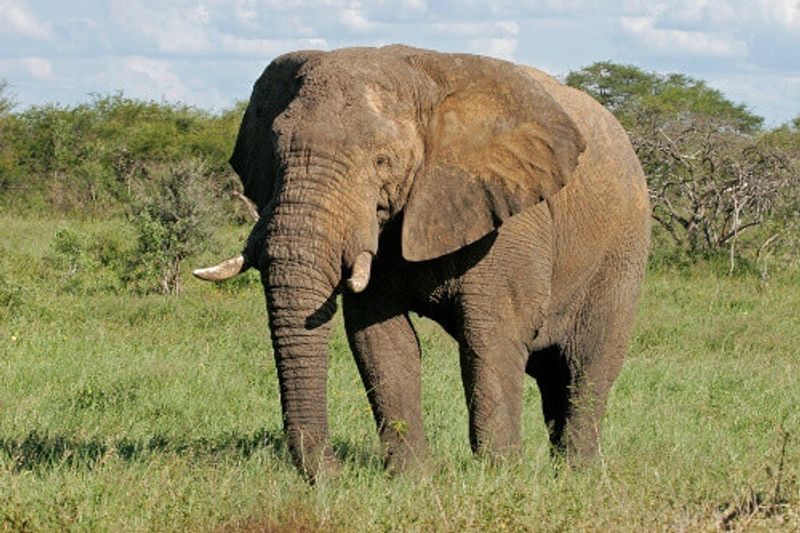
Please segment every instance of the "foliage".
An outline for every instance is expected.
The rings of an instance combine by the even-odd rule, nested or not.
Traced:
[[[106,291],[116,292],[122,289],[121,275],[123,271],[125,254],[119,242],[99,236],[85,234],[75,230],[66,228],[56,232],[52,244],[52,252],[48,258],[52,267],[59,275],[59,290],[71,294],[90,294]]]
[[[14,101],[10,94],[8,94],[9,89],[9,85],[7,80],[0,78],[0,118],[8,115],[15,105]]]
[[[13,98],[8,94],[8,82],[0,77],[0,193],[7,189],[7,177],[12,171],[15,161],[15,153],[12,147],[10,140],[13,136],[13,126],[14,118],[10,113],[14,106]]]
[[[428,320],[414,318],[422,347],[424,418],[433,454],[430,470],[410,476],[386,477],[368,401],[350,352],[340,315],[335,320],[329,363],[329,408],[333,446],[345,465],[339,476],[309,487],[292,466],[283,437],[278,384],[264,313],[263,294],[258,289],[227,293],[210,284],[187,283],[180,299],[128,293],[54,294],[48,257],[56,220],[0,214],[1,277],[22,290],[20,306],[34,306],[36,313],[12,311],[0,324],[0,530],[161,531],[190,530],[343,531],[606,531],[715,530],[796,531],[800,526],[800,382],[799,272],[783,272],[764,286],[756,275],[724,276],[704,262],[648,272],[629,356],[613,389],[603,425],[602,455],[595,463],[576,469],[560,469],[551,462],[536,382],[526,377],[521,459],[500,465],[473,457],[468,444],[467,417],[455,343]],[[128,239],[130,229],[124,220],[71,222],[79,241],[99,234]],[[240,235],[226,235],[225,249],[240,245]]]
[[[184,259],[203,250],[211,236],[216,214],[212,200],[214,185],[209,165],[202,159],[188,159],[175,163],[151,165],[147,169],[148,181],[143,183],[135,201],[131,206],[132,220],[138,232],[135,260],[131,264],[129,279],[141,292],[157,291],[163,294],[178,294],[181,290],[181,266]]]
[[[566,84],[587,92],[616,115],[627,129],[632,129],[643,114],[657,119],[670,121],[683,120],[691,121],[693,116],[701,116],[715,121],[742,133],[755,133],[763,126],[763,119],[749,111],[744,104],[735,104],[723,96],[721,92],[708,86],[705,82],[682,74],[663,74],[648,72],[631,65],[623,65],[606,61],[595,63],[580,70],[571,72],[567,75]]]
[[[226,163],[237,132],[242,104],[217,115],[183,105],[136,100],[117,95],[96,96],[88,103],[70,107],[55,105],[35,106],[14,115],[7,137],[13,164],[0,175],[0,190],[4,195],[4,203],[21,206],[44,205],[66,212],[75,211],[101,213],[118,212],[119,207],[131,200],[132,183],[142,179],[147,164],[176,163],[186,158],[199,157],[205,159],[214,178],[222,189],[232,189],[234,181]]]

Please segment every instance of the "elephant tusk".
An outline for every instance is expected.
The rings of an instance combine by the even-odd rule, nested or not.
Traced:
[[[360,293],[366,288],[369,282],[370,276],[372,258],[372,254],[367,251],[363,251],[357,256],[353,266],[351,277],[347,281],[348,288],[354,293]]]
[[[202,268],[194,270],[192,274],[199,279],[216,282],[226,280],[234,277],[244,272],[250,268],[250,265],[246,264],[244,257],[242,254],[226,260],[212,267]]]

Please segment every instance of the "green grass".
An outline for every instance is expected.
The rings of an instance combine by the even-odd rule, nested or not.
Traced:
[[[471,457],[467,441],[467,422],[455,345],[433,323],[418,321],[423,343],[425,425],[434,452],[430,476],[390,479],[383,474],[378,443],[366,399],[338,317],[331,344],[330,415],[334,446],[346,466],[340,476],[311,487],[291,467],[281,430],[277,381],[268,338],[262,293],[252,273],[245,282],[220,288],[187,280],[181,297],[135,296],[123,293],[65,291],[49,260],[54,233],[64,227],[91,233],[114,232],[113,224],[13,218],[7,214],[0,216],[0,528],[15,530],[294,530],[300,528],[334,530],[614,530],[713,529],[723,516],[732,527],[800,529],[800,286],[797,275],[781,274],[764,287],[756,277],[721,277],[702,268],[648,273],[630,354],[612,393],[604,426],[602,455],[594,465],[574,471],[551,464],[536,387],[530,382],[525,394],[524,455],[520,460],[496,466]],[[229,251],[237,248],[240,231],[225,245]]]

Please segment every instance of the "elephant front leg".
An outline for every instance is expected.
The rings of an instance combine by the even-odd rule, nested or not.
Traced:
[[[521,418],[525,359],[523,348],[513,341],[497,338],[493,335],[481,336],[471,336],[461,343],[461,369],[469,415],[469,432],[470,442],[473,452],[493,458],[497,458],[518,452],[521,447]]]
[[[386,453],[385,464],[388,471],[401,471],[426,460],[429,453],[428,444],[423,431],[421,400],[421,359],[418,338],[406,313],[389,305],[382,296],[379,300],[368,290],[361,294],[346,294],[344,298],[344,311],[347,334],[376,422],[380,438]]]

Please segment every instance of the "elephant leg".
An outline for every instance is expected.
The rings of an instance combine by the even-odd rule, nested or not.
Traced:
[[[467,336],[469,340],[461,343],[461,371],[469,415],[469,432],[470,442],[473,452],[494,458],[519,452],[521,446],[521,419],[525,357],[524,349],[515,342],[487,336],[484,341],[477,340],[475,336]]]
[[[544,415],[554,452],[562,454],[572,463],[579,463],[597,454],[600,442],[600,428],[610,390],[621,369],[632,328],[637,293],[627,294],[619,288],[632,285],[616,285],[601,276],[580,305],[572,333],[561,344],[531,354],[526,369],[527,373],[536,379],[540,390]]]
[[[345,324],[349,342],[371,405],[380,438],[386,452],[385,463],[387,470],[400,471],[428,459],[429,450],[423,429],[421,399],[421,356],[418,338],[407,314],[398,307],[393,307],[385,296],[377,296],[370,289],[360,294],[345,294],[344,299]]]
[[[540,392],[543,414],[553,452],[559,454],[564,452],[566,447],[565,432],[570,411],[572,387],[572,373],[564,351],[558,346],[552,346],[543,350],[531,352],[526,368],[526,373],[536,380]]]

